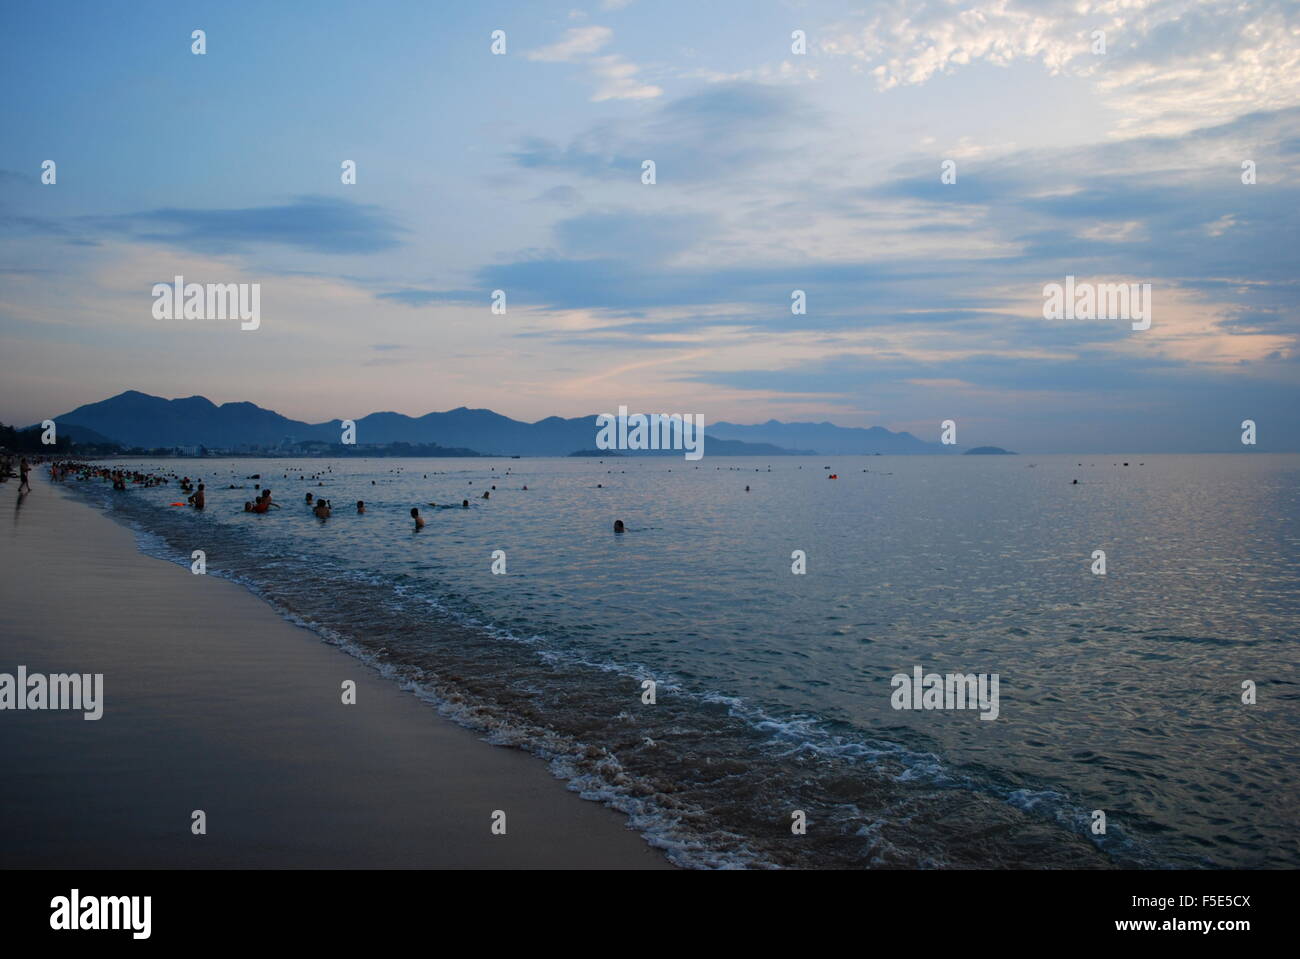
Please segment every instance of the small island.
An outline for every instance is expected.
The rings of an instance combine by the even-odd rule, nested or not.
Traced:
[[[965,451],[964,455],[1019,455],[1013,451],[1009,451],[999,447],[991,446],[980,446]]]

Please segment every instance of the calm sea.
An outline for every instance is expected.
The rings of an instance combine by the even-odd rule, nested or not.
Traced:
[[[143,549],[188,565],[193,548],[206,551],[209,573],[239,580],[289,616],[392,676],[454,720],[545,757],[570,787],[628,813],[632,825],[680,865],[708,867],[1296,867],[1300,861],[1300,678],[1296,650],[1300,605],[1300,455],[984,456],[588,459],[120,460],[121,466],[200,477],[208,484],[206,513],[166,505],[183,498],[175,486],[115,493],[99,482],[73,484],[136,528]],[[990,722],[974,710],[894,710],[892,676],[928,672],[998,674],[999,714]],[[261,517],[242,513],[258,473],[283,508]],[[334,517],[321,522],[303,505],[306,491],[333,501]],[[429,525],[417,534],[407,513],[419,505]],[[1105,550],[1107,575],[1092,573],[1094,550]],[[792,574],[793,551],[806,554],[806,574]],[[1257,703],[1243,704],[1243,681],[1256,684]],[[792,833],[795,810],[806,816],[806,835]],[[492,573],[495,550],[505,551],[505,574]],[[643,703],[644,680],[655,681],[655,704]]]

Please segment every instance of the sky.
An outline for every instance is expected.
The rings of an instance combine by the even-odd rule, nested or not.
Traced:
[[[53,2],[6,9],[0,66],[0,422],[30,424],[125,390],[253,403],[311,422],[391,410],[413,415],[469,405],[529,421],[617,410],[701,414],[707,422],[812,421],[903,430],[937,442],[944,419],[957,422],[957,442],[1030,451],[1241,451],[1242,420],[1256,421],[1259,451],[1300,451],[1300,186],[1300,3],[1160,0],[833,3],[763,0],[538,2]],[[155,319],[152,287],[179,274],[188,282],[259,284],[262,314],[256,331],[224,319]],[[1151,328],[1135,331],[1127,318],[1043,319],[1044,287],[1070,276],[1081,284],[1151,284]],[[494,290],[505,291],[505,314],[492,312]],[[807,312],[792,312],[793,291],[803,290]]]

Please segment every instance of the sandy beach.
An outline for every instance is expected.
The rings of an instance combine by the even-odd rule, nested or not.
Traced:
[[[0,823],[0,867],[668,867],[666,859],[626,826],[624,816],[569,792],[535,756],[485,743],[338,649],[286,621],[239,585],[140,554],[130,531],[41,478],[20,503],[15,480],[0,487],[6,513],[0,536],[0,672],[103,673],[104,717],[87,722],[79,711],[0,711],[0,754],[5,758]],[[206,813],[207,835],[191,834],[193,811]],[[356,682],[356,705],[341,703],[343,681]],[[495,810],[506,812],[506,835],[490,831]]]

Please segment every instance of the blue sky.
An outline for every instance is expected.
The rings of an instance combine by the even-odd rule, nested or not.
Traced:
[[[936,440],[942,419],[957,420],[960,442],[1038,451],[1236,450],[1243,418],[1259,423],[1260,450],[1300,450],[1296,335],[1300,248],[1300,6],[1286,2],[1001,0],[996,3],[595,2],[589,3],[52,3],[13,10],[0,43],[0,338],[0,421],[30,423],[131,387],[160,395],[251,401],[313,422],[391,409],[415,415],[466,404],[528,419],[617,409],[702,413],[706,421],[813,420],[905,430]],[[151,286],[179,274],[194,282],[261,284],[262,326],[152,318]],[[1152,329],[1135,333],[1125,319],[1044,321],[1042,288],[1070,274],[1083,282],[1152,284]],[[492,290],[506,290],[507,314],[490,313]],[[192,30],[206,30],[207,54],[191,53]],[[506,55],[491,54],[491,31],[506,31]],[[807,292],[807,314],[790,313],[794,289]],[[357,183],[340,183],[342,161],[356,161]],[[43,161],[57,162],[57,184],[41,184]],[[1256,184],[1241,183],[1242,161],[1256,162]],[[645,159],[656,162],[656,184],[640,182]],[[944,160],[956,163],[956,183],[939,182]],[[793,30],[806,32],[806,54],[791,51]],[[1106,53],[1093,52],[1093,30],[1105,31]]]

